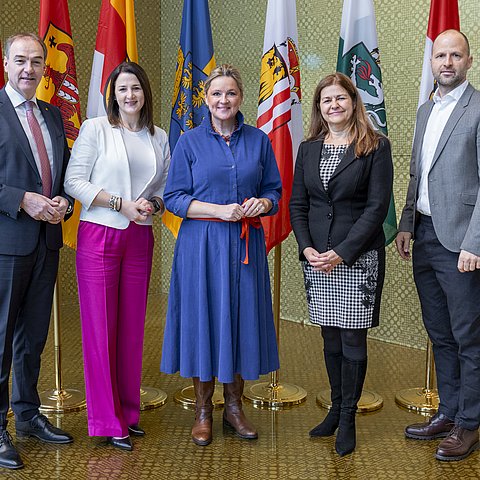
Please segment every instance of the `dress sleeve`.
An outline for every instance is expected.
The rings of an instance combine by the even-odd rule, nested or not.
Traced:
[[[178,140],[173,153],[169,173],[167,179],[164,195],[164,200],[166,208],[175,215],[182,218],[186,218],[188,209],[191,203],[195,198],[193,195],[193,188],[192,165],[189,158],[188,137],[183,136]]]
[[[265,215],[267,216],[274,215],[278,210],[278,203],[282,194],[282,183],[275,156],[270,141],[265,134],[263,138],[264,148],[264,154],[262,159],[263,163],[263,174],[260,187],[260,192],[259,197],[268,199],[272,202],[273,208]]]

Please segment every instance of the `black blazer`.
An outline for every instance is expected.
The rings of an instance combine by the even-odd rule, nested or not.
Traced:
[[[363,252],[382,247],[385,241],[382,225],[387,215],[393,184],[393,167],[390,144],[387,138],[382,136],[378,148],[371,154],[357,158],[354,153],[354,144],[350,145],[340,163],[329,180],[328,194],[324,188],[318,171],[323,143],[323,139],[304,142],[300,145],[296,162],[290,208],[291,223],[299,246],[300,259],[305,260],[303,250],[307,247],[312,247],[321,252],[326,252],[329,236],[332,249],[343,258],[345,264],[351,266]]]
[[[45,232],[47,248],[57,250],[63,245],[61,224],[54,225],[42,222],[35,220],[23,211],[19,211],[20,204],[26,191],[42,193],[42,183],[40,174],[37,167],[26,135],[10,100],[4,89],[0,91],[0,254],[25,256],[32,253],[38,242],[40,232]],[[52,197],[59,195],[66,198],[71,204],[73,200],[65,194],[63,187],[65,172],[69,157],[69,151],[64,132],[60,111],[55,107],[47,103],[38,100],[39,107],[47,125],[52,140],[54,169],[52,181]]]

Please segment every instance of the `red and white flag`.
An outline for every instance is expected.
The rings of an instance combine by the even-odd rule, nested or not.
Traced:
[[[444,31],[450,29],[460,30],[460,26],[458,4],[458,0],[431,0],[429,17],[423,64],[418,107],[432,97],[436,87],[432,74],[430,61],[432,53],[432,49],[433,43],[438,35]]]
[[[261,218],[265,233],[267,252],[287,238],[292,229],[291,226],[288,206],[291,195],[295,160],[299,144],[303,137],[300,74],[295,0],[269,0],[267,10],[259,92],[257,126],[269,136],[276,158],[282,181],[283,191],[277,215]]]
[[[111,72],[124,60],[138,62],[134,7],[134,0],[102,0],[100,12],[92,70],[88,96],[87,113],[88,118],[106,115],[104,100],[105,85]]]

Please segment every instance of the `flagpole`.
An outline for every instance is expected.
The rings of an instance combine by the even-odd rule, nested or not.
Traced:
[[[438,392],[434,387],[434,372],[435,368],[432,345],[430,338],[427,343],[425,378],[425,383],[424,387],[419,387],[401,390],[397,394],[395,398],[396,403],[401,407],[420,413],[427,414],[433,414],[438,410],[439,402]]]
[[[306,400],[307,393],[303,388],[293,384],[279,382],[279,371],[277,370],[271,373],[270,382],[262,382],[246,386],[244,393],[244,397],[252,403],[254,407],[274,410],[301,404]],[[282,250],[281,243],[274,247],[274,283],[273,306],[274,321],[278,348],[280,351],[280,308],[281,286],[281,254]]]
[[[40,411],[43,413],[65,413],[82,410],[86,407],[85,395],[78,390],[72,389],[64,389],[62,379],[61,331],[60,328],[60,306],[58,288],[58,277],[54,287],[53,302],[53,315],[54,337],[54,361],[55,383],[55,388],[51,390],[47,390],[40,393]]]

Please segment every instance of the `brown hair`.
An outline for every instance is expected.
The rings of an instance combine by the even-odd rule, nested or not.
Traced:
[[[379,133],[375,131],[369,119],[362,101],[356,88],[350,79],[342,73],[336,72],[325,77],[320,81],[316,88],[313,99],[311,121],[307,140],[315,140],[319,138],[324,138],[329,132],[328,124],[322,116],[320,106],[321,94],[324,88],[334,85],[337,85],[345,89],[352,101],[353,105],[353,112],[348,131],[350,141],[355,144],[355,155],[358,157],[366,155],[372,152],[378,147],[379,139]]]
[[[237,84],[242,100],[244,96],[244,88],[242,79],[239,70],[233,66],[229,64],[223,64],[213,69],[208,77],[205,82],[204,91],[206,96],[213,80],[219,77],[225,76],[233,78]]]
[[[45,44],[39,36],[34,33],[26,32],[22,32],[13,35],[9,37],[5,40],[4,49],[5,50],[4,55],[8,59],[10,52],[11,47],[13,43],[17,40],[24,38],[29,38],[37,42],[42,46],[43,58],[45,62],[47,55],[47,48]]]
[[[153,101],[151,87],[146,72],[141,66],[134,62],[123,62],[112,71],[106,84],[107,97],[106,108],[108,119],[111,125],[117,126],[121,125],[121,120],[118,103],[115,98],[115,87],[117,79],[121,73],[129,73],[136,76],[144,93],[144,104],[140,112],[139,126],[142,128],[146,127],[153,136],[155,132],[153,120]]]

